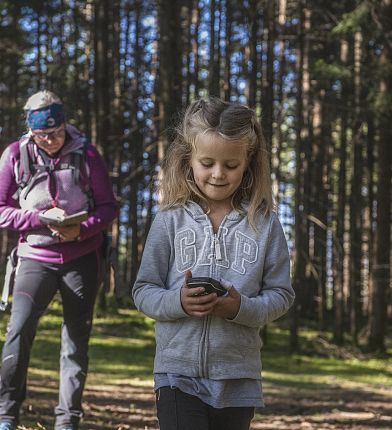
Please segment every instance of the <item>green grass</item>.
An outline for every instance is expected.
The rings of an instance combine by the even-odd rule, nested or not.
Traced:
[[[389,350],[389,358],[374,358],[360,354],[361,358],[355,357],[344,359],[332,356],[323,356],[319,354],[288,354],[288,332],[275,325],[270,328],[268,341],[262,351],[263,377],[266,382],[302,387],[311,386],[315,388],[329,384],[334,386],[351,387],[357,384],[365,384],[376,387],[392,384],[392,349]],[[300,345],[309,345],[317,338],[317,332],[303,331],[300,335]]]
[[[351,387],[356,384],[365,384],[376,387],[392,384],[392,349],[389,350],[389,358],[376,358],[369,356],[356,357],[345,359],[318,355],[288,354],[288,331],[276,324],[268,327],[268,340],[262,351],[263,377],[265,384],[273,384],[316,389],[327,384],[344,387]],[[109,316],[96,318],[90,344],[90,361],[89,384],[116,384],[124,383],[151,384],[154,349],[154,322],[133,309],[120,309]],[[30,369],[31,374],[46,376],[56,381],[58,377],[59,348],[61,320],[61,306],[56,300],[41,320],[33,348]],[[308,346],[316,336],[316,332],[304,331],[300,333],[300,344]],[[1,334],[0,339],[1,346],[4,340],[6,323],[9,314],[1,314],[0,319]]]
[[[120,309],[113,315],[102,318],[95,318],[89,349],[90,363],[89,382],[95,384],[109,383],[106,375],[110,375],[110,383],[138,380],[151,381],[154,351],[155,347],[153,321],[133,310],[126,310]],[[41,319],[33,347],[31,358],[30,373],[49,377],[54,380],[58,379],[61,327],[62,318],[61,305],[55,300],[46,313]],[[8,315],[2,314],[0,324],[1,330],[0,343],[3,344],[5,336],[5,328]]]

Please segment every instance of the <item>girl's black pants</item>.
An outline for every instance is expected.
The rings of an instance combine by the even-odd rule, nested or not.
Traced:
[[[163,387],[157,390],[156,395],[157,412],[159,422],[160,430],[249,430],[251,421],[254,415],[254,407],[231,407],[218,409],[206,404],[197,397],[183,392],[176,388],[167,387]]]

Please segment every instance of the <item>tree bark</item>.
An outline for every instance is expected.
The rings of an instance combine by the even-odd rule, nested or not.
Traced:
[[[293,280],[293,286],[296,293],[296,300],[290,311],[290,347],[292,351],[298,349],[298,320],[301,312],[305,312],[307,308],[306,303],[307,276],[306,269],[309,253],[308,222],[308,211],[309,181],[307,181],[309,172],[309,156],[310,152],[309,145],[309,96],[310,86],[309,63],[309,41],[308,36],[310,29],[310,22],[311,12],[306,6],[306,1],[301,1],[299,5],[299,13],[300,17],[299,28],[299,41],[297,75],[297,85],[298,91],[296,101],[297,109],[296,166],[295,193],[295,246],[293,256],[294,266],[293,271],[294,275]]]
[[[360,327],[361,311],[361,270],[362,228],[363,224],[362,215],[362,168],[363,164],[362,157],[363,137],[361,127],[361,114],[360,105],[361,83],[360,66],[362,50],[361,43],[362,41],[360,33],[356,33],[355,37],[354,54],[354,73],[355,113],[352,144],[353,150],[353,166],[351,184],[350,207],[350,285],[349,305],[350,311],[350,331],[354,345],[358,344],[358,335]]]
[[[174,0],[167,2],[163,0],[159,0],[158,5],[159,45],[159,93],[158,97],[160,124],[159,129],[161,138],[160,138],[158,150],[158,160],[162,159],[168,145],[173,139],[172,127],[175,113],[181,110],[182,106],[182,31],[180,10],[182,2],[179,0]],[[162,134],[165,130],[166,134]]]
[[[378,175],[377,194],[376,198],[377,204],[377,216],[375,246],[375,260],[372,269],[372,282],[373,286],[371,299],[372,305],[372,312],[370,316],[370,331],[368,341],[369,348],[373,351],[386,352],[385,342],[387,321],[387,307],[391,296],[390,287],[390,281],[391,271],[390,267],[391,247],[391,186],[392,174],[391,170],[392,162],[392,134],[391,130],[392,112],[391,107],[384,105],[380,115],[380,136],[378,144]],[[392,79],[390,74],[381,78],[380,87],[380,96],[381,100],[386,99],[391,94],[392,88]],[[384,49],[381,59],[381,63],[387,71],[387,64],[391,62],[392,55],[387,56],[388,49]]]

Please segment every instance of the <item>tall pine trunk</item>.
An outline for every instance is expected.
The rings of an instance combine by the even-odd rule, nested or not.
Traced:
[[[297,69],[297,86],[298,90],[296,99],[297,109],[296,165],[295,192],[295,238],[293,280],[293,284],[296,295],[296,300],[290,311],[290,347],[292,351],[298,349],[298,326],[300,313],[306,312],[307,308],[307,278],[306,267],[309,254],[308,221],[308,209],[309,183],[308,179],[309,165],[309,109],[310,97],[309,52],[310,10],[306,7],[306,1],[301,1],[299,5],[300,22],[299,23],[299,43]]]
[[[350,274],[350,282],[349,286],[350,290],[349,298],[350,320],[350,331],[353,343],[358,345],[358,334],[360,329],[361,311],[361,262],[362,236],[361,232],[363,223],[362,216],[362,170],[363,163],[362,159],[363,139],[361,128],[361,114],[360,105],[361,83],[361,69],[360,69],[362,50],[362,41],[360,33],[355,33],[354,56],[354,91],[355,95],[354,100],[355,105],[354,107],[355,115],[354,119],[353,136],[351,144],[353,148],[353,165],[351,183],[350,208],[350,264],[349,268]]]
[[[372,305],[372,312],[370,316],[370,331],[368,341],[369,348],[374,351],[385,352],[386,348],[385,343],[387,320],[387,307],[391,297],[390,286],[390,281],[391,271],[390,267],[391,247],[391,184],[392,176],[391,171],[392,167],[392,134],[391,129],[392,111],[390,106],[385,106],[383,111],[380,114],[380,136],[378,144],[378,173],[377,194],[376,198],[377,204],[377,219],[375,253],[375,260],[372,269],[372,282],[373,286],[371,299]],[[391,94],[392,88],[392,80],[390,75],[384,76],[380,83],[380,98],[386,98]],[[380,61],[386,69],[387,58],[385,50]]]

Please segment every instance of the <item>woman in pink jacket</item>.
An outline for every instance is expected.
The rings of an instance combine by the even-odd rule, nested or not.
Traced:
[[[94,304],[100,279],[103,232],[117,215],[117,207],[106,167],[103,160],[97,151],[80,131],[66,123],[62,103],[56,95],[48,91],[40,91],[29,98],[25,106],[28,132],[6,148],[0,160],[0,227],[18,231],[20,235],[18,246],[18,263],[14,287],[10,321],[2,356],[0,396],[0,430],[14,430],[18,424],[20,407],[26,396],[26,379],[31,349],[39,319],[59,290],[61,296],[64,320],[61,333],[60,383],[59,402],[55,409],[55,430],[76,430],[82,414],[81,400],[88,368],[88,345],[92,322]],[[85,220],[63,226],[44,220],[49,217],[61,214],[68,215],[86,211],[87,215]]]

